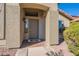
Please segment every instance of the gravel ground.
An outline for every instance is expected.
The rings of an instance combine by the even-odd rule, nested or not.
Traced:
[[[51,50],[53,51],[54,49],[54,52],[59,52],[61,49],[63,54],[65,56],[74,56],[69,50],[66,43],[64,42],[63,42],[59,45],[51,46]],[[15,55],[18,50],[19,49],[12,49],[0,48],[0,56],[15,56]],[[21,48],[19,48],[20,50],[28,47],[31,48],[36,47],[40,47],[44,46],[44,43],[46,42],[40,42],[38,43],[33,43],[23,44]],[[25,41],[25,43],[26,43],[26,42]]]
[[[0,48],[0,56],[15,56],[16,53],[18,49],[8,49],[4,48]],[[24,41],[21,47],[22,48],[18,48],[21,49],[28,47],[32,47],[43,46],[45,42],[41,42],[37,43],[33,42],[32,44],[32,42],[28,43],[25,41],[25,43]]]
[[[53,48],[55,52],[57,52],[61,50],[62,50],[62,51],[65,57],[66,56],[74,56],[74,54],[70,52],[67,45],[65,41],[63,42],[59,45],[52,46],[52,50]]]
[[[0,48],[0,56],[15,56],[17,49],[12,49]]]

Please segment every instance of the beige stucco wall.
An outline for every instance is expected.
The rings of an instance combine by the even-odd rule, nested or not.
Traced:
[[[30,8],[35,9],[44,10],[44,11],[48,10],[47,6],[43,5],[43,2],[42,4],[38,3],[22,3],[20,4],[21,8]]]
[[[70,24],[70,20],[64,16],[60,14],[59,15],[59,20],[63,20],[62,21],[64,25],[64,27],[69,27]]]
[[[56,44],[60,43],[57,41],[59,40],[58,37],[59,37],[58,34],[58,13],[57,8],[57,4],[54,5],[56,6],[51,7],[49,10],[50,14],[50,43],[51,45]],[[56,10],[53,8],[54,7],[56,8]]]
[[[20,44],[21,46],[23,39],[24,41],[24,34],[25,36],[24,31],[24,11],[21,7],[20,9]]]
[[[6,47],[6,43],[5,34],[5,20],[4,15],[5,17],[4,12],[4,3],[0,3],[0,47]]]
[[[0,3],[0,39],[4,39],[4,4],[2,3]]]
[[[39,39],[45,39],[45,20],[42,16],[39,20]]]
[[[20,38],[21,40],[20,35],[20,8],[18,4],[7,3],[6,6],[6,42],[7,48],[15,48],[20,47],[21,43],[20,45]]]
[[[58,17],[57,4],[55,3],[51,4],[47,4],[46,5],[50,7],[47,14],[46,21],[46,43],[48,46],[51,45],[58,44]],[[44,5],[45,5],[45,4],[44,4]]]

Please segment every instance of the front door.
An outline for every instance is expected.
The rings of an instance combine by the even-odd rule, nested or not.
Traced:
[[[37,19],[30,19],[29,22],[29,39],[37,39],[38,37],[38,28],[39,30],[38,24],[39,24]]]

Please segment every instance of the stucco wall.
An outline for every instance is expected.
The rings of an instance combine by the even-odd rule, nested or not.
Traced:
[[[39,20],[39,39],[45,39],[45,19],[42,18],[42,16]]]
[[[69,19],[64,16],[63,17],[60,13],[59,15],[59,19],[62,20],[62,21],[64,25],[64,27],[69,27],[70,21]]]
[[[59,40],[58,37],[59,37],[58,34],[58,11],[53,9],[54,8],[50,8],[49,13],[50,11],[50,32],[49,30],[50,34],[50,45],[58,44],[59,43],[58,40]],[[57,5],[56,3],[54,7],[57,9]]]
[[[20,8],[20,6],[17,2],[17,4],[15,3],[16,4],[12,3],[7,3],[6,6],[6,15],[5,13],[6,17],[6,21],[5,26],[6,24],[5,28],[6,26],[5,33],[5,40],[7,40],[2,42],[5,42],[6,42],[7,48],[15,48],[20,47],[21,44],[23,40],[23,35],[24,30],[23,26],[24,28],[23,23],[23,19],[22,21],[23,17],[21,14],[23,13],[20,14],[20,12],[22,12]],[[46,35],[45,38],[47,43],[45,43],[49,45],[54,44],[58,44],[58,17],[57,4],[55,3],[47,4],[43,4],[43,3],[39,6],[44,5],[43,8],[45,6],[46,9],[45,10],[46,12],[48,8],[46,8],[46,6],[49,7],[49,8],[46,19],[44,20],[46,20],[45,27],[45,31],[46,29],[45,34]],[[1,27],[0,32],[2,35],[0,37],[0,39],[4,37],[3,34],[4,36],[4,26],[3,28],[4,24],[4,20],[3,17],[4,16],[2,12],[2,16],[3,15],[2,17],[0,14],[0,18],[1,17],[3,18],[1,19],[0,20],[0,29]],[[2,43],[4,44],[6,43]],[[3,41],[0,41],[1,42]]]
[[[4,3],[0,3],[0,47],[6,47],[6,43],[5,34],[5,20],[7,20],[3,17],[5,16],[4,13]]]
[[[47,45],[51,45],[58,44],[58,42],[59,44],[58,39],[59,41],[58,36],[59,38],[58,33],[58,17],[57,4],[55,3],[51,3],[53,4],[47,4],[46,5],[50,7],[47,14],[46,19],[46,39]],[[45,5],[45,4],[44,4],[44,5]]]
[[[24,11],[21,7],[20,9],[20,45],[21,45],[24,39]]]
[[[4,3],[0,3],[0,39],[4,39]]]
[[[7,44],[7,48],[15,48],[20,47],[21,43],[20,45],[20,38],[21,40],[20,35],[20,8],[18,4],[14,4],[8,3],[6,5],[6,36]]]

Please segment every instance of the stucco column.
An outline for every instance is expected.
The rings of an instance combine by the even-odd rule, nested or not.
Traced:
[[[49,47],[50,45],[50,39],[49,41],[50,37],[50,19],[49,21],[50,17],[50,11],[47,12],[46,20],[46,24],[45,22],[46,26],[45,29],[46,27],[46,34],[45,32],[46,36],[46,38],[45,36],[46,40],[46,46]]]
[[[59,30],[58,32],[58,18],[59,18],[57,9],[57,5],[55,6],[56,10],[52,8],[54,7],[51,7],[49,11],[50,11],[50,20],[49,18],[50,22],[50,32],[49,30],[50,34],[50,40],[49,38],[50,42],[50,45],[54,45],[59,43],[59,41],[58,36],[59,38],[58,34]]]
[[[7,2],[6,7],[6,40],[7,48],[15,48],[20,47],[20,8],[19,4],[14,4],[10,3],[8,4]]]
[[[46,45],[48,46],[58,44],[58,39],[59,41],[58,36],[58,11],[53,9],[54,8],[49,8],[46,18]]]

